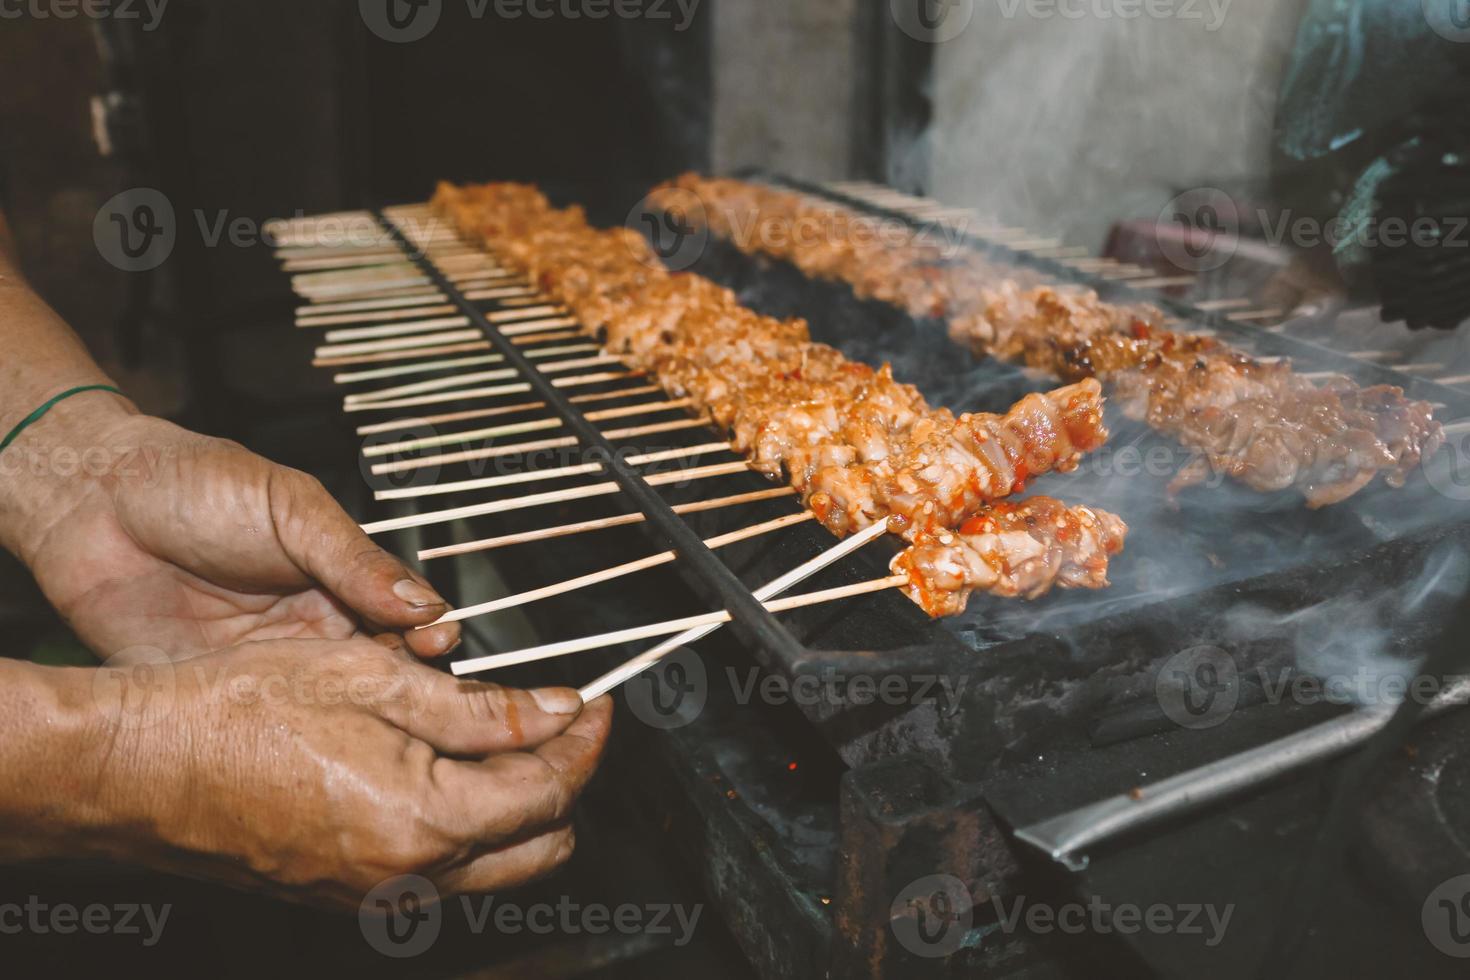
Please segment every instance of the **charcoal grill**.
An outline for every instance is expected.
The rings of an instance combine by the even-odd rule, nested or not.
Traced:
[[[739,704],[712,682],[704,717],[659,743],[687,772],[714,773],[718,795],[692,781],[680,799],[657,787],[669,810],[703,826],[694,835],[745,870],[711,880],[751,957],[770,975],[808,976],[813,964],[830,964],[837,975],[896,975],[976,966],[1000,971],[1029,961],[1035,943],[1011,937],[972,938],[945,958],[918,957],[891,937],[892,901],[917,879],[940,873],[957,877],[976,897],[1005,896],[1045,875],[1011,829],[1126,790],[1142,771],[1161,778],[1330,718],[1341,709],[1284,705],[1205,731],[1180,730],[1161,706],[1156,687],[1161,667],[1180,652],[1207,645],[1226,647],[1241,670],[1302,670],[1303,653],[1344,640],[1332,619],[1301,616],[1356,597],[1373,606],[1379,654],[1408,660],[1432,643],[1458,583],[1445,569],[1470,545],[1470,517],[1418,476],[1402,491],[1377,489],[1319,513],[1229,486],[1192,490],[1174,510],[1164,498],[1166,478],[1083,468],[1047,478],[1041,489],[1073,501],[1116,509],[1136,528],[1107,593],[1054,595],[1031,605],[976,597],[965,616],[936,623],[893,592],[774,618],[750,591],[832,546],[826,531],[809,524],[712,553],[701,540],[795,508],[790,500],[680,517],[673,507],[704,498],[770,486],[748,472],[654,492],[625,455],[709,442],[708,431],[612,444],[500,328],[382,213],[374,212],[388,235],[581,443],[575,459],[596,461],[622,492],[539,510],[472,519],[475,537],[637,510],[647,518],[638,525],[511,552],[519,580],[556,581],[658,550],[675,550],[678,583],[664,575],[612,583],[525,610],[538,633],[554,639],[717,607],[732,610],[732,635],[700,648],[710,677],[748,657],[787,682],[839,679],[819,700],[797,706],[805,721]],[[933,402],[959,410],[997,410],[1048,383],[1001,364],[977,363],[951,345],[941,324],[920,322],[883,304],[859,300],[845,286],[808,280],[793,268],[713,241],[693,266],[763,312],[808,317],[815,337],[869,363],[888,359]],[[1263,356],[1290,356],[1300,368],[1340,371],[1368,383],[1396,383],[1452,420],[1470,416],[1467,392],[1308,342],[1260,310],[1213,298],[1201,307],[1149,287],[1178,290],[1181,279],[1164,275],[1111,279],[1052,244],[1025,247],[966,234],[963,242],[994,260],[1097,289],[1108,300],[1154,302],[1179,319]],[[806,848],[790,846],[795,829],[773,806],[741,812],[735,801],[789,795],[789,789],[728,732],[755,716],[772,727],[759,742],[767,753],[825,773]],[[881,707],[842,680],[887,676],[965,680],[944,702]],[[826,588],[882,577],[888,555],[875,545],[820,574],[813,585]],[[922,219],[835,190],[769,176],[776,183],[914,225]],[[1155,436],[1110,418],[1118,446],[1172,454]],[[588,655],[560,669],[582,682],[620,656]],[[808,741],[814,736],[840,759],[847,772],[837,781]],[[1246,686],[1242,703],[1265,701],[1265,692]],[[1433,485],[1453,486],[1454,473],[1436,473]],[[791,916],[758,915],[762,901]]]

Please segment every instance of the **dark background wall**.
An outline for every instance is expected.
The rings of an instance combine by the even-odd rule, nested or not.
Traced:
[[[369,30],[355,0],[171,0],[153,31],[143,20],[11,19],[0,21],[0,172],[7,174],[6,204],[28,276],[108,363],[154,410],[178,412],[218,385],[217,335],[276,312],[280,293],[267,248],[226,242],[207,246],[205,233],[223,217],[257,225],[272,217],[426,198],[438,180],[521,179],[576,190],[609,214],[625,213],[648,186],[677,172],[708,167],[710,103],[709,19],[701,9],[682,31],[678,19],[496,18],[493,4],[477,19],[463,0],[446,0],[434,31],[410,44],[385,41]],[[179,246],[158,273],[127,276],[107,265],[93,244],[92,224],[100,205],[117,191],[134,186],[157,187],[171,200],[178,222]],[[111,107],[105,124],[94,128],[94,103]],[[104,129],[112,154],[104,157],[93,130]]]

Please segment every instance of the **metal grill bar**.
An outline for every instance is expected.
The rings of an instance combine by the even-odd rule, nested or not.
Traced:
[[[492,344],[505,358],[505,362],[519,371],[537,397],[551,409],[606,468],[608,474],[648,520],[639,526],[664,547],[678,553],[692,583],[705,599],[731,612],[736,633],[763,653],[791,662],[801,657],[804,648],[668,504],[619,454],[611,444],[524,354],[404,235],[401,229],[378,208],[371,213],[418,268]]]

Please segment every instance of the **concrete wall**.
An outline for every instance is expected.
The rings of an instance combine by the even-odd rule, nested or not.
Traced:
[[[1127,0],[1053,0],[975,0],[974,18],[959,36],[939,45],[936,62],[932,193],[947,203],[973,206],[1008,221],[1096,248],[1116,217],[1155,217],[1179,189],[1263,177],[1268,165],[1276,93],[1305,0],[1158,0],[1152,9],[1199,13],[1199,17],[1102,17],[1096,12],[1129,9]],[[1084,15],[1064,18],[1059,9]]]
[[[714,0],[712,168],[724,174],[743,165],[760,165],[808,179],[840,179],[848,174],[852,153],[854,109],[860,63],[856,9],[875,0]]]

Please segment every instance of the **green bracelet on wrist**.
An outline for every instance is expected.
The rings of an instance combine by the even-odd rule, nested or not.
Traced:
[[[107,385],[88,385],[67,390],[49,400],[23,419],[15,427],[0,443],[0,453],[4,452],[28,428],[42,419],[59,403],[75,395],[93,391],[104,391],[120,395],[123,393],[115,387]]]

